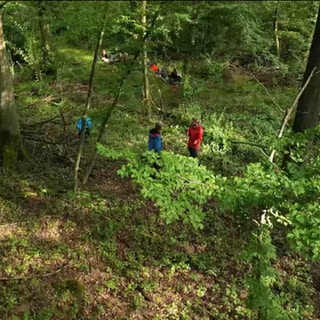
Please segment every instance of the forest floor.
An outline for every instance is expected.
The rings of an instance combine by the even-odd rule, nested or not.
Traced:
[[[1,229],[2,255],[0,280],[3,300],[0,307],[1,319],[213,319],[235,319],[246,313],[242,303],[246,293],[241,280],[246,266],[239,261],[240,243],[235,243],[231,236],[237,231],[232,229],[233,220],[229,222],[230,241],[226,241],[225,231],[211,232],[218,227],[211,225],[199,234],[190,230],[187,237],[185,227],[179,223],[167,226],[161,220],[157,209],[150,202],[142,200],[138,191],[129,181],[120,179],[116,172],[123,163],[104,161],[103,166],[95,169],[85,192],[75,195],[62,194],[41,189],[41,181],[8,178],[7,183],[1,184],[1,194],[7,195],[2,200]],[[222,240],[225,252],[220,252],[217,246]],[[50,170],[60,170],[51,166]]]
[[[155,205],[141,196],[139,188],[128,179],[123,179],[116,173],[126,161],[99,158],[86,186],[78,193],[72,192],[72,175],[75,156],[78,149],[78,140],[74,126],[76,117],[81,116],[87,88],[86,81],[90,64],[88,58],[87,65],[78,69],[77,79],[70,83],[71,72],[65,69],[59,77],[67,81],[49,82],[45,84],[20,80],[16,90],[18,107],[27,149],[33,159],[22,164],[16,174],[1,168],[0,199],[1,260],[0,265],[0,318],[5,320],[24,319],[33,320],[184,319],[219,320],[252,319],[253,314],[246,306],[247,289],[244,279],[249,267],[241,255],[249,233],[241,233],[238,218],[230,213],[217,211],[217,205],[213,200],[204,207],[210,214],[203,230],[197,231],[178,222],[167,225],[163,222]],[[187,111],[189,115],[201,112],[199,106],[213,107],[203,117],[207,118],[206,129],[212,123],[213,130],[210,134],[220,135],[225,125],[232,139],[258,137],[263,142],[266,136],[273,134],[282,116],[271,106],[263,88],[251,83],[227,85],[231,92],[224,92],[223,85],[214,88],[199,82],[202,89]],[[145,148],[147,120],[136,114],[135,107],[142,102],[136,102],[127,110],[123,106],[116,111],[108,126],[105,142],[113,148],[129,148],[139,153]],[[305,304],[310,293],[305,285],[310,282],[307,263],[295,255],[283,253],[277,262],[277,268],[282,275],[284,288],[294,278],[296,291],[292,293]],[[243,159],[249,162],[258,157],[256,152],[243,145],[236,160],[225,156],[213,158],[209,148],[204,147],[203,158],[225,174],[234,174],[243,168]],[[94,106],[106,105],[112,101],[114,84],[102,74],[108,70],[113,73],[115,67],[98,66],[97,85],[93,102],[92,119],[98,119],[103,109]],[[168,122],[166,146],[182,153],[186,153],[183,135],[174,138],[185,130],[186,119],[180,116],[181,127]],[[289,106],[296,88],[285,88],[271,92],[282,106]],[[95,129],[87,141],[80,172],[81,176],[94,147]],[[131,98],[127,92],[120,103],[125,105],[141,91],[137,87]],[[229,119],[223,120],[223,111]],[[305,305],[307,311],[311,306]]]

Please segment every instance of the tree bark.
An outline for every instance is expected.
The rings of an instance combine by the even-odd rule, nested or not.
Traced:
[[[13,84],[13,78],[6,50],[2,22],[2,14],[0,10],[0,159],[3,166],[8,167],[14,167],[19,157],[25,154],[22,146],[18,116],[16,110],[14,97]]]
[[[302,132],[307,129],[313,128],[317,125],[319,121],[320,107],[320,73],[318,72],[320,69],[320,6],[319,8],[318,15],[312,42],[311,46],[307,65],[303,80],[303,85],[306,83],[310,75],[315,68],[315,72],[316,71],[314,75],[311,79],[309,84],[301,96],[298,102],[297,112],[296,112],[292,129],[294,133],[295,132]]]
[[[308,129],[316,127],[319,121],[320,107],[320,31],[320,5],[318,9],[317,19],[309,54],[307,66],[304,74],[302,86],[305,89],[298,100],[298,104],[292,128],[293,133],[303,132]],[[284,156],[282,162],[282,168],[287,171],[288,168],[288,163],[293,160],[291,157],[292,145]],[[311,145],[312,141],[310,141]]]

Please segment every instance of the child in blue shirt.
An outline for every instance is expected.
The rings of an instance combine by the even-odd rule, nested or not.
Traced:
[[[158,153],[160,153],[162,150],[162,142],[161,131],[163,128],[163,123],[159,121],[155,123],[155,128],[154,128],[149,131],[148,148],[149,151],[153,150]]]
[[[89,136],[90,134],[90,130],[92,127],[92,122],[90,118],[91,117],[86,116],[85,119],[85,137]],[[78,131],[78,137],[80,137],[82,130],[82,118],[79,118],[77,122],[76,127]]]

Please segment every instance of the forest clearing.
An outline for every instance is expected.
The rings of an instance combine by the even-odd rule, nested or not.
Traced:
[[[152,1],[0,1],[0,239],[0,320],[118,320],[132,319],[207,320],[320,320],[320,209],[319,205],[320,179],[319,128],[320,104],[320,28],[319,1]]]

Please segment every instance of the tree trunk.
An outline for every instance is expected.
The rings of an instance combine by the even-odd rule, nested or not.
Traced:
[[[297,104],[300,98],[304,91],[307,87],[315,71],[315,68],[314,68],[311,73],[307,80],[304,84],[302,88],[295,99],[291,106],[287,109],[283,118],[281,126],[277,137],[278,139],[282,138],[283,133],[291,117],[291,115],[296,107]],[[277,150],[273,149],[269,157],[270,162],[273,162]],[[285,161],[284,159],[284,164],[286,164]],[[283,158],[286,159],[286,158],[287,157]]]
[[[85,112],[82,118],[82,129],[80,137],[80,141],[79,148],[75,163],[74,172],[74,192],[78,191],[79,186],[78,175],[80,164],[85,142],[85,137],[86,117],[89,110],[90,110],[92,97],[93,88],[95,72],[95,68],[97,63],[100,50],[102,43],[104,33],[105,25],[105,16],[103,20],[103,25],[100,31],[99,32],[98,39],[95,52],[94,57],[92,64],[90,77],[89,81],[89,85],[86,102],[85,107]]]
[[[275,44],[276,50],[275,54],[279,59],[280,55],[280,44],[279,39],[278,22],[278,0],[276,3],[275,11],[274,9],[273,24],[273,28],[275,40]]]
[[[141,48],[143,48],[143,44],[148,38],[154,26],[159,14],[159,9],[154,16],[148,31],[144,35],[141,46],[139,46],[137,51],[127,70],[127,71],[120,84],[115,98],[111,106],[107,110],[103,117],[102,122],[96,143],[101,143],[102,138],[104,134],[106,126],[113,112],[117,105],[124,85],[126,80],[132,71],[136,61],[139,57],[141,53]],[[87,170],[84,178],[81,185],[85,185],[87,182],[94,166],[97,156],[97,148],[92,156],[89,166]]]
[[[6,50],[2,24],[2,14],[0,10],[0,88],[0,160],[3,166],[8,167],[15,167],[18,158],[25,154],[22,147],[18,117],[15,106],[13,87],[13,78]]]
[[[313,128],[318,124],[320,111],[320,43],[320,6],[319,8],[318,15],[312,42],[311,46],[307,65],[303,80],[303,84],[305,84],[314,68],[316,68],[314,76],[310,80],[310,82],[301,96],[298,103],[297,111],[295,115],[293,126],[292,128],[293,132],[302,132],[307,129]]]
[[[145,111],[146,109],[149,118],[151,118],[151,113],[150,92],[150,88],[148,76],[148,64],[147,47],[147,43],[145,40],[143,43],[143,80],[144,78],[143,84],[144,82],[143,89],[143,100],[145,107]],[[142,38],[143,38],[146,32],[147,26],[147,19],[146,14],[147,0],[142,0],[142,14],[141,21],[143,28],[143,34]]]
[[[50,30],[49,23],[46,21],[45,16],[46,7],[45,1],[41,0],[39,0],[38,3],[38,12],[39,26],[41,38],[42,52],[42,63],[44,71],[45,72],[47,72],[50,67],[51,63],[51,47]]]

